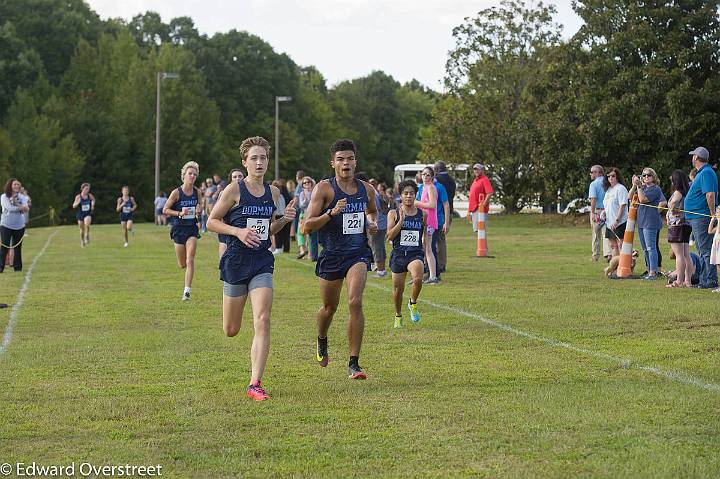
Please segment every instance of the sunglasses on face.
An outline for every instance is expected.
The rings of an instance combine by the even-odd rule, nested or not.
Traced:
[[[303,184],[304,185],[308,184],[312,184],[312,182],[308,181],[304,181]]]
[[[613,173],[614,174],[609,174],[608,173],[607,178],[615,177],[617,176]]]
[[[644,173],[640,176],[645,177],[653,177],[651,176],[653,175]]]

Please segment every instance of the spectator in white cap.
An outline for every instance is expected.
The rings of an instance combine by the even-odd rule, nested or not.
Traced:
[[[494,191],[489,179],[485,174],[485,166],[476,162],[473,167],[475,178],[471,186],[469,196],[469,204],[468,215],[471,219],[474,231],[477,231],[478,213],[482,212],[489,213],[490,199]]]
[[[708,166],[709,152],[705,147],[698,147],[688,153],[692,156],[692,164],[697,173],[684,200],[685,217],[687,222],[691,226],[697,249],[703,266],[698,287],[703,288],[718,288],[717,270],[715,265],[710,264],[710,258],[713,238],[708,232],[708,226],[710,222],[710,216],[714,212],[717,205],[718,187],[718,178],[712,167]]]

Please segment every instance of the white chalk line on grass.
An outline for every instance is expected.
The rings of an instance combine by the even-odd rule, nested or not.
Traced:
[[[481,321],[489,326],[503,331],[557,348],[561,348],[585,355],[609,361],[618,364],[625,369],[633,369],[653,374],[660,377],[714,392],[720,392],[720,384],[711,383],[679,371],[668,371],[656,367],[643,365],[633,360],[576,346],[571,343],[530,333],[516,328],[512,326],[489,319],[469,311],[456,307],[419,298],[418,301],[436,308]],[[368,286],[390,293],[392,290],[368,281]],[[283,258],[289,261],[308,266],[314,265],[290,258]]]
[[[42,257],[54,236],[59,232],[57,230],[48,237],[44,246],[34,258],[26,273],[25,278],[15,303],[12,308],[0,348],[0,358],[7,349],[11,341],[18,314],[24,302],[25,295],[29,285],[32,275],[34,269],[38,260]]]

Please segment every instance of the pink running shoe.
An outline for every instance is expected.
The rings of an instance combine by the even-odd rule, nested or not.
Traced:
[[[258,381],[257,384],[250,384],[247,389],[247,396],[257,401],[262,401],[271,398],[262,387],[260,381]]]

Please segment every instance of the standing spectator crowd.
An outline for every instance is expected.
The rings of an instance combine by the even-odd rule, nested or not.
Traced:
[[[628,210],[634,200],[637,205],[637,223],[639,240],[644,256],[646,270],[641,279],[652,281],[667,275],[669,288],[694,287],[720,292],[718,287],[717,266],[720,261],[720,209],[718,205],[718,178],[715,169],[709,164],[710,154],[705,147],[698,147],[689,152],[692,168],[689,173],[678,169],[671,173],[666,197],[662,187],[662,183],[654,168],[644,167],[639,175],[632,175],[628,191],[620,170],[614,167],[606,168],[600,165],[593,165],[590,170],[591,181],[588,192],[590,202],[591,244],[591,260],[598,261],[602,256],[607,261],[620,254],[628,218]],[[661,229],[667,225],[667,243],[671,244],[670,258],[675,260],[675,269],[667,273],[662,272],[662,252]],[[696,253],[691,252],[691,243],[695,245]]]

